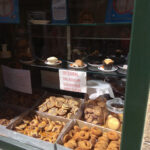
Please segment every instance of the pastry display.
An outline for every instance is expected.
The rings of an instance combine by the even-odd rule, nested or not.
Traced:
[[[46,112],[52,115],[57,116],[61,116],[69,119],[75,115],[78,111],[80,107],[80,105],[81,105],[79,101],[75,100],[74,98],[70,98],[60,97],[51,96],[47,98],[46,98],[44,102],[45,103],[43,103],[39,106],[38,107],[38,111],[42,112]]]
[[[33,107],[37,101],[39,97],[39,94],[36,93],[31,95],[30,94],[26,94],[22,93],[9,90],[8,92],[4,94],[3,98],[2,98],[4,103],[16,105],[27,108]]]
[[[113,60],[108,58],[109,59],[104,59],[103,61],[104,69],[107,70],[111,70],[113,66],[114,62]]]
[[[124,64],[126,65],[119,65],[118,68],[119,68],[118,72],[123,74],[127,74],[128,65]]]
[[[6,126],[9,124],[12,119],[19,115],[19,112],[14,109],[8,108],[1,108],[0,115],[0,124]]]
[[[86,67],[86,63],[85,65],[84,62],[82,60],[78,59],[77,60],[76,59],[74,63],[70,64],[70,67],[77,68],[81,68]]]
[[[100,129],[96,127],[92,127],[84,126],[81,128],[79,126],[75,125],[74,126],[68,133],[64,135],[63,140],[63,145],[68,148],[76,150],[120,150],[120,136],[118,133],[114,131],[104,132]]]
[[[98,98],[94,100],[88,100],[85,106],[84,113],[84,120],[87,122],[99,125],[104,127],[109,128],[113,130],[116,130],[121,131],[123,119],[123,115],[120,110],[120,113],[116,113],[111,111],[109,111],[108,107],[106,105],[106,101],[108,102],[112,100],[107,101],[105,98],[101,97]]]
[[[104,125],[106,121],[107,117],[109,114],[108,110],[106,108],[106,99],[104,97],[100,97],[94,100],[88,100],[88,102],[86,104],[84,111],[84,118],[86,122],[87,120],[87,122],[100,125]]]
[[[47,61],[52,64],[54,64],[58,62],[58,58],[54,57],[51,57],[47,58]]]
[[[107,118],[106,125],[104,125],[108,128],[115,130],[120,130],[120,132],[122,128],[123,116],[124,102],[123,100],[119,98],[117,98],[107,101],[106,105],[108,110],[109,110],[110,114]]]
[[[119,129],[121,124],[118,118],[115,117],[111,115],[109,115],[106,122],[106,127],[107,127],[114,130],[118,130]]]
[[[64,122],[58,121],[54,121],[47,118],[43,118],[37,115],[32,114],[32,115],[25,117],[20,124],[14,127],[14,130],[18,132],[26,135],[29,136],[43,140],[48,142],[55,143],[59,135],[65,124]]]
[[[57,60],[59,59],[57,58],[53,56],[54,57],[48,57],[46,61],[45,62],[46,65],[55,65],[53,66],[61,64],[63,62],[61,60]]]

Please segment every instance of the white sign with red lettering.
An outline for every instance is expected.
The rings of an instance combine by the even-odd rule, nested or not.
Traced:
[[[86,72],[78,71],[64,70],[60,69],[59,72],[60,88],[61,89],[63,90],[76,92],[85,93],[87,92],[86,82],[86,78],[87,76]]]
[[[29,70],[17,69],[12,68],[2,65],[2,71],[4,83],[4,86],[8,88],[16,91],[20,91],[20,92],[32,94],[32,90],[31,79],[30,71]]]

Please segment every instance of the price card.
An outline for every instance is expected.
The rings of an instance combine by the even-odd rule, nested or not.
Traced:
[[[67,1],[65,0],[52,0],[52,6],[51,4],[52,8],[52,23],[67,23],[68,22],[67,11]]]
[[[76,71],[64,70],[60,69],[62,70],[59,70],[59,75],[60,85],[60,89],[68,91],[78,92],[82,93],[86,93],[87,91],[86,83],[86,79],[87,75],[86,72]]]
[[[21,69],[15,69],[2,65],[2,73],[4,82],[4,86],[13,90],[21,92],[26,93],[32,94],[32,90],[31,79],[30,71]]]

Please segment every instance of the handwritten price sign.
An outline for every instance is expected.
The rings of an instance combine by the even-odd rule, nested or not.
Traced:
[[[86,79],[87,75],[86,72],[77,71],[63,70],[59,70],[59,75],[60,85],[60,89],[68,91],[78,92],[82,93],[86,93],[87,90],[86,85]]]

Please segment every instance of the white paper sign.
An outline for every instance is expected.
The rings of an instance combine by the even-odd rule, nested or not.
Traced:
[[[33,94],[32,93],[31,78],[30,71],[21,69],[15,69],[2,65],[2,73],[4,82],[4,86],[13,90],[18,91],[25,93]]]
[[[82,93],[86,93],[87,89],[86,84],[86,79],[87,75],[86,72],[77,71],[63,70],[59,70],[59,75],[60,85],[60,89],[68,91],[78,92]]]
[[[67,16],[65,15],[67,14],[66,9],[67,9],[66,6],[66,0],[52,0],[52,9],[53,19],[56,20],[65,20]]]

